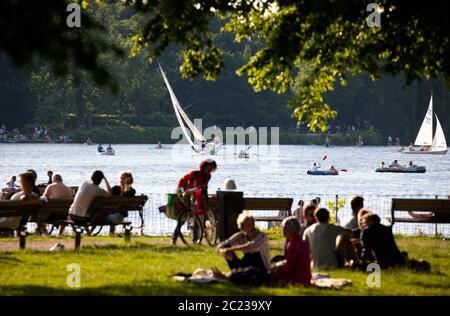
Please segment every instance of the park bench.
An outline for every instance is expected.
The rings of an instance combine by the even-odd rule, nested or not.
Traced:
[[[100,197],[95,199],[88,211],[91,218],[90,221],[82,225],[77,224],[67,218],[69,208],[72,203],[73,199],[52,199],[45,203],[41,200],[33,200],[24,202],[20,201],[0,201],[0,217],[33,217],[42,223],[57,224],[63,223],[72,226],[75,232],[75,248],[79,248],[81,241],[81,233],[89,226],[102,226],[106,225],[111,226],[106,220],[109,213],[118,212],[138,211],[141,218],[141,228],[143,228],[143,207],[148,199],[146,195],[132,197]],[[21,250],[25,248],[26,228],[26,222],[23,221],[21,226],[17,229],[19,237],[19,242]],[[116,225],[122,225],[125,229],[125,240],[129,242],[131,234],[131,222],[123,222]],[[8,230],[1,230],[7,233],[14,233],[14,231]]]
[[[79,248],[81,244],[81,235],[84,230],[88,231],[88,226],[94,227],[99,226],[112,226],[107,221],[108,215],[112,213],[119,213],[133,211],[138,211],[141,218],[141,230],[144,224],[143,217],[143,208],[148,198],[144,195],[129,197],[96,197],[87,212],[89,217],[89,221],[85,223],[77,223],[70,219],[67,219],[61,222],[72,227],[75,233],[75,249]],[[125,241],[129,241],[131,237],[131,222],[126,221],[113,225],[116,226],[123,226],[125,233]]]
[[[244,210],[259,211],[279,211],[286,212],[287,216],[278,215],[270,216],[254,216],[256,221],[280,222],[286,217],[291,215],[291,210],[293,199],[291,198],[270,198],[244,197]]]
[[[279,211],[286,212],[290,217],[293,200],[292,198],[270,198],[248,197],[243,198],[244,205],[243,209],[251,211]],[[281,222],[286,216],[277,215],[275,216],[254,216],[256,221]],[[214,195],[210,195],[208,201],[210,208],[214,210],[217,208],[217,197]]]
[[[393,226],[395,222],[412,223],[450,223],[450,199],[405,199],[393,198],[391,208],[391,222]],[[427,212],[420,214],[416,214],[413,212]],[[401,215],[397,217],[396,213],[401,213]]]
[[[0,217],[15,217],[28,218],[28,217],[36,214],[41,208],[43,204],[42,200],[36,199],[31,200],[21,201],[12,201],[10,200],[0,201]],[[26,228],[26,221],[21,220],[19,227],[16,229],[11,230],[9,229],[0,229],[0,231],[7,233],[9,235],[13,234],[16,230],[19,237],[19,245],[20,249],[25,249],[26,245],[26,237],[27,233]]]

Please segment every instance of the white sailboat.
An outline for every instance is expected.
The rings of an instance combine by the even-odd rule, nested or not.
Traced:
[[[433,138],[433,100],[431,95],[428,109],[418,134],[414,143],[414,146],[422,146],[419,148],[414,148],[403,151],[403,153],[408,154],[446,154],[448,150],[446,141],[444,133],[442,127],[438,118],[436,114],[434,113],[436,120],[436,132]]]
[[[198,129],[193,122],[192,122],[184,111],[175,95],[173,90],[160,64],[158,63],[159,67],[165,83],[170,95],[172,103],[177,119],[185,137],[188,141],[195,153],[209,154],[214,155],[219,149],[221,145],[221,140],[216,137],[213,141],[209,142]],[[193,135],[193,139],[191,139],[191,134]]]

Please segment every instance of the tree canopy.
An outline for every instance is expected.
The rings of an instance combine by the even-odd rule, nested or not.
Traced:
[[[443,1],[411,2],[396,0],[379,0],[382,27],[369,27],[367,23],[367,0],[341,0],[337,1],[307,0],[300,1],[284,0],[238,0],[234,1],[208,0],[122,0],[123,5],[133,8],[132,14],[139,18],[138,29],[132,34],[133,44],[131,55],[147,54],[150,59],[158,58],[174,43],[182,49],[182,63],[180,70],[184,77],[192,78],[202,73],[207,80],[215,79],[224,67],[224,48],[215,40],[218,34],[231,34],[236,40],[257,44],[255,49],[249,50],[245,61],[236,67],[237,74],[245,75],[255,91],[271,90],[281,93],[294,89],[295,93],[290,103],[293,109],[293,115],[303,122],[308,122],[311,129],[325,129],[329,118],[336,118],[336,113],[324,97],[328,91],[335,89],[336,81],[345,85],[349,76],[367,73],[373,80],[385,75],[396,75],[403,74],[408,84],[420,78],[442,78],[446,83],[450,83],[450,62],[447,57],[449,52],[450,22],[447,15],[450,10],[450,4]],[[117,83],[101,62],[101,56],[107,54],[120,55],[122,50],[102,35],[107,25],[93,19],[87,10],[82,12],[82,29],[71,29],[65,24],[67,2],[63,0],[47,1],[7,1],[0,2],[0,50],[8,53],[16,65],[27,67],[31,65],[35,55],[40,56],[57,75],[76,74],[78,69],[90,74],[94,83],[103,86],[108,85],[113,91],[117,90]],[[224,23],[216,33],[212,27],[217,18],[223,19]],[[84,8],[95,1],[79,0]],[[120,1],[96,1],[111,3]]]
[[[212,42],[209,24],[216,15],[229,21],[221,30],[234,33],[237,41],[248,39],[260,41],[265,45],[253,54],[245,64],[237,70],[238,74],[245,74],[256,91],[268,89],[283,93],[294,83],[295,65],[301,61],[311,65],[298,90],[297,97],[291,101],[295,116],[301,121],[307,121],[313,130],[318,127],[325,129],[328,119],[334,118],[336,114],[324,100],[323,93],[333,90],[336,79],[345,85],[349,73],[355,75],[364,72],[377,79],[384,74],[394,75],[403,73],[408,84],[417,79],[443,77],[446,83],[450,84],[450,62],[448,58],[450,41],[450,22],[447,15],[450,10],[450,3],[441,1],[414,2],[393,0],[383,0],[377,1],[381,8],[381,27],[368,27],[367,20],[369,13],[367,9],[368,0],[317,1],[261,0],[233,1],[160,0],[156,1],[130,0],[125,2],[146,15],[147,23],[135,37],[135,53],[147,46],[156,57],[172,42],[185,46],[184,59],[181,71],[184,76],[193,77],[201,73],[208,79],[215,78],[223,64],[221,50]]]

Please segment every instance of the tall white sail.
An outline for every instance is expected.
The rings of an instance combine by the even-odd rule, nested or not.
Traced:
[[[173,91],[171,86],[166,77],[162,68],[158,63],[161,72],[165,83],[170,95],[175,114],[176,114],[177,119],[186,139],[187,139],[191,146],[195,146],[195,145],[192,140],[190,134],[187,130],[184,123],[182,118],[179,112],[179,110],[181,107]]]
[[[198,129],[195,125],[189,118],[182,108],[178,104],[178,110],[180,114],[193,134],[195,139],[196,140],[202,142],[202,141],[206,141],[206,139]]]
[[[433,109],[432,96],[431,96],[428,109],[420,129],[416,139],[414,143],[414,145],[419,146],[431,146],[433,139]]]
[[[432,142],[432,149],[436,149],[441,150],[447,149],[447,146],[444,132],[443,131],[442,127],[438,118],[436,114],[435,115],[437,124],[436,129],[435,135]]]

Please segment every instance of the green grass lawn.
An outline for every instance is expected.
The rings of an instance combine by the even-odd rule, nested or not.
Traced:
[[[97,237],[82,239],[110,241],[110,244],[94,245],[84,245],[80,251],[67,250],[60,252],[29,250],[22,251],[16,250],[0,252],[0,295],[7,295],[347,295],[450,295],[450,244],[448,240],[419,237],[395,237],[402,251],[408,251],[410,258],[425,259],[432,264],[432,273],[417,273],[401,269],[381,272],[381,288],[369,288],[365,282],[370,272],[335,270],[330,272],[332,277],[352,279],[353,284],[340,290],[328,290],[313,288],[294,287],[282,288],[255,288],[237,287],[230,284],[213,284],[203,285],[173,281],[170,276],[178,272],[191,273],[197,268],[208,268],[216,266],[223,271],[228,271],[225,261],[216,254],[213,248],[205,246],[172,246],[166,237],[134,237],[131,244],[125,244],[120,238]],[[81,269],[81,288],[74,289],[67,286],[66,281],[68,275],[67,266],[71,263],[78,263]],[[283,242],[280,238],[271,239],[272,256],[282,253]],[[54,238],[39,238],[57,243],[60,239]],[[2,238],[0,243],[11,239]],[[37,236],[29,240],[38,240]]]

